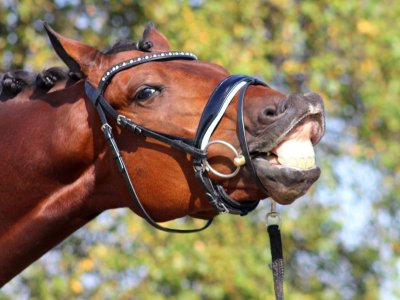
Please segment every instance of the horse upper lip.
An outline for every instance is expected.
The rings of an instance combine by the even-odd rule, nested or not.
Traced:
[[[281,117],[275,122],[263,130],[249,141],[249,152],[254,157],[261,153],[268,153],[282,141],[293,130],[307,120],[311,119],[317,121],[318,125],[316,129],[312,134],[310,139],[313,145],[316,145],[322,138],[325,132],[325,128],[324,109],[322,105],[312,105],[310,104],[305,112],[299,113],[294,110],[289,110],[283,113]]]

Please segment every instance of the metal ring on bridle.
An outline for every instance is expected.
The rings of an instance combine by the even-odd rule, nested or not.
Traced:
[[[224,174],[219,172],[213,168],[212,168],[207,159],[204,159],[203,161],[208,171],[222,178],[232,178],[238,174],[240,170],[240,166],[236,167],[235,171],[229,174]],[[209,141],[204,150],[207,151],[208,147],[213,144],[221,144],[229,148],[235,154],[235,158],[239,158],[241,157],[236,148],[227,142],[222,140],[212,140],[214,141]]]

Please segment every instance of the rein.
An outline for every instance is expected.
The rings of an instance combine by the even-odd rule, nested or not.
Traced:
[[[102,77],[96,89],[86,80],[85,89],[86,94],[96,108],[102,124],[101,129],[119,169],[127,185],[133,201],[146,221],[154,227],[163,231],[175,233],[190,233],[202,231],[212,223],[213,218],[209,219],[203,227],[192,229],[182,229],[168,228],[160,225],[153,220],[140,201],[131,180],[107,119],[107,115],[116,121],[118,125],[137,135],[141,135],[155,139],[192,156],[192,161],[196,178],[200,183],[211,206],[215,208],[219,213],[229,213],[244,216],[257,207],[259,200],[248,202],[238,202],[229,197],[222,186],[212,181],[208,175],[208,171],[212,172],[221,177],[228,178],[235,176],[243,165],[249,170],[258,186],[265,192],[267,192],[257,175],[251,160],[245,133],[244,116],[244,97],[249,85],[261,85],[268,88],[267,84],[253,77],[242,75],[233,75],[222,80],[212,93],[202,113],[194,140],[179,137],[155,131],[142,126],[116,111],[103,96],[104,92],[113,76],[122,71],[149,62],[175,60],[198,60],[194,54],[187,52],[158,52],[120,62],[108,69]],[[279,225],[276,221],[277,213],[273,210],[267,215],[268,225],[268,232],[270,237],[274,286],[276,299],[283,300],[283,265],[282,248]],[[239,155],[235,148],[227,142],[218,140],[210,141],[211,136],[217,127],[230,103],[239,91],[238,112],[237,122],[240,147],[243,155]],[[218,143],[224,145],[233,151],[236,155],[234,162],[237,168],[232,174],[221,174],[212,168],[207,160],[207,148],[214,143]]]

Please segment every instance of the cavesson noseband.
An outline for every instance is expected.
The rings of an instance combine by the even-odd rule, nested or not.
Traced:
[[[135,123],[130,119],[116,111],[104,97],[104,92],[113,76],[122,71],[148,62],[175,60],[198,60],[194,54],[187,52],[169,52],[157,52],[123,61],[113,66],[104,73],[96,89],[87,80],[85,84],[85,92],[96,108],[102,124],[101,128],[108,143],[121,173],[128,187],[132,199],[142,215],[151,225],[158,229],[169,232],[186,233],[201,231],[209,226],[213,219],[209,219],[203,227],[196,229],[183,230],[163,227],[154,221],[141,203],[133,185],[118,147],[112,133],[112,129],[107,120],[106,114],[116,121],[118,125],[136,134],[152,138],[167,144],[192,156],[195,175],[201,184],[210,203],[219,213],[227,213],[245,215],[257,207],[259,200],[248,202],[238,202],[229,197],[222,186],[212,181],[207,174],[211,167],[207,161],[207,149],[210,144],[217,142],[227,146],[238,155],[237,151],[229,144],[223,141],[210,141],[211,136],[217,127],[231,101],[240,90],[238,106],[238,128],[240,145],[245,161],[245,165],[253,176],[256,183],[265,191],[265,189],[257,175],[251,160],[246,139],[243,117],[243,106],[245,93],[250,85],[258,85],[269,86],[255,78],[243,75],[233,75],[226,78],[218,85],[210,97],[201,116],[194,140],[174,136],[152,130]]]

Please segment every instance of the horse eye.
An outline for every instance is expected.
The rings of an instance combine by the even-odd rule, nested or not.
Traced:
[[[139,90],[135,96],[135,100],[145,100],[149,98],[157,92],[159,91],[156,88],[152,87],[144,87],[143,89]]]

